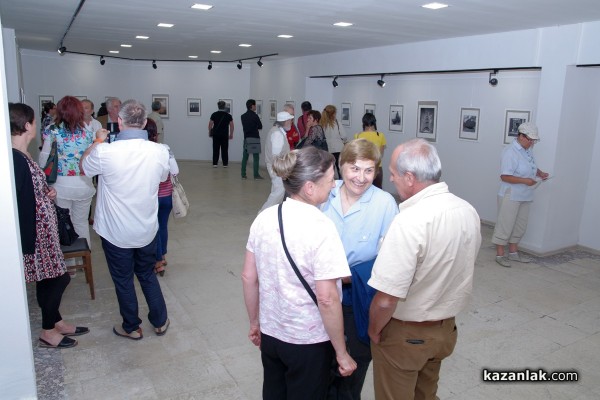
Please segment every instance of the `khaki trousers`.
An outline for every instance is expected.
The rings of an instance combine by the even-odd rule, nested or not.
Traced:
[[[380,344],[371,343],[373,361],[375,396],[376,400],[436,400],[436,395],[441,361],[453,352],[457,338],[457,331],[454,316],[435,324],[419,325],[394,319],[382,331]]]

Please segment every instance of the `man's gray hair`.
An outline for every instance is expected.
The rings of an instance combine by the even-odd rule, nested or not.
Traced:
[[[412,139],[402,145],[402,149],[398,156],[396,167],[397,172],[402,175],[408,172],[412,173],[419,182],[439,182],[441,177],[441,162],[437,151],[435,147],[424,139]]]
[[[124,126],[128,127],[141,129],[145,126],[147,118],[147,112],[145,106],[137,100],[131,99],[122,103],[119,113],[119,117],[120,117]]]
[[[120,99],[116,97],[111,97],[107,99],[105,103],[107,109],[112,107],[114,102],[120,102]]]

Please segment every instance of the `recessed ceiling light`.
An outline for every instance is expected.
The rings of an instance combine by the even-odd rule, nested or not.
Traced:
[[[250,47],[253,45],[249,44],[241,43],[243,44],[239,44],[239,47]]]
[[[188,57],[188,58],[195,59],[199,58],[198,57],[197,55],[191,55],[189,56]]]
[[[281,34],[283,35],[278,35],[279,38],[293,38],[293,36],[291,35]]]
[[[426,8],[434,10],[440,9],[448,7],[448,5],[446,4],[434,2],[433,3],[429,3],[421,6],[424,8]]]
[[[129,44],[122,44],[119,46],[126,48],[130,48],[133,46]]]
[[[109,53],[116,54],[117,54],[120,52],[116,50],[110,50]]]
[[[166,23],[160,23],[156,26],[161,27],[170,28],[174,26],[174,24]]]
[[[191,8],[194,9],[205,10],[209,10],[214,7],[211,5],[197,3],[197,4],[192,5]]]
[[[335,26],[344,27],[348,27],[353,25],[352,23],[346,22],[338,22],[333,24]]]
[[[211,50],[210,52],[214,54],[219,54],[222,52],[219,50]]]
[[[137,37],[136,35],[136,39],[139,39],[146,40],[150,38],[147,36],[138,35]]]

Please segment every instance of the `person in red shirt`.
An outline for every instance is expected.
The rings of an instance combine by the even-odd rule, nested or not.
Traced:
[[[291,150],[295,149],[296,144],[300,141],[300,135],[295,125],[292,120],[291,128],[286,132],[286,136]],[[295,112],[293,104],[285,104],[282,110],[289,113],[293,117]]]

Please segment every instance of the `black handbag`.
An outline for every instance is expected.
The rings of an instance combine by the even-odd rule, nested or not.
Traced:
[[[64,246],[68,246],[72,245],[79,236],[76,232],[71,221],[69,209],[63,208],[55,204],[56,213],[57,217],[57,222],[59,237],[60,244]]]
[[[283,202],[278,205],[278,218],[280,233],[285,254],[293,269],[298,278],[302,284],[317,307],[318,309],[318,302],[315,293],[309,285],[301,274],[291,256],[287,248],[284,235],[282,220],[282,208]],[[341,377],[341,375],[339,372],[339,366],[337,362],[335,355],[332,360],[330,372],[330,377],[333,381],[333,379]],[[347,343],[347,338],[344,334],[344,338]]]

